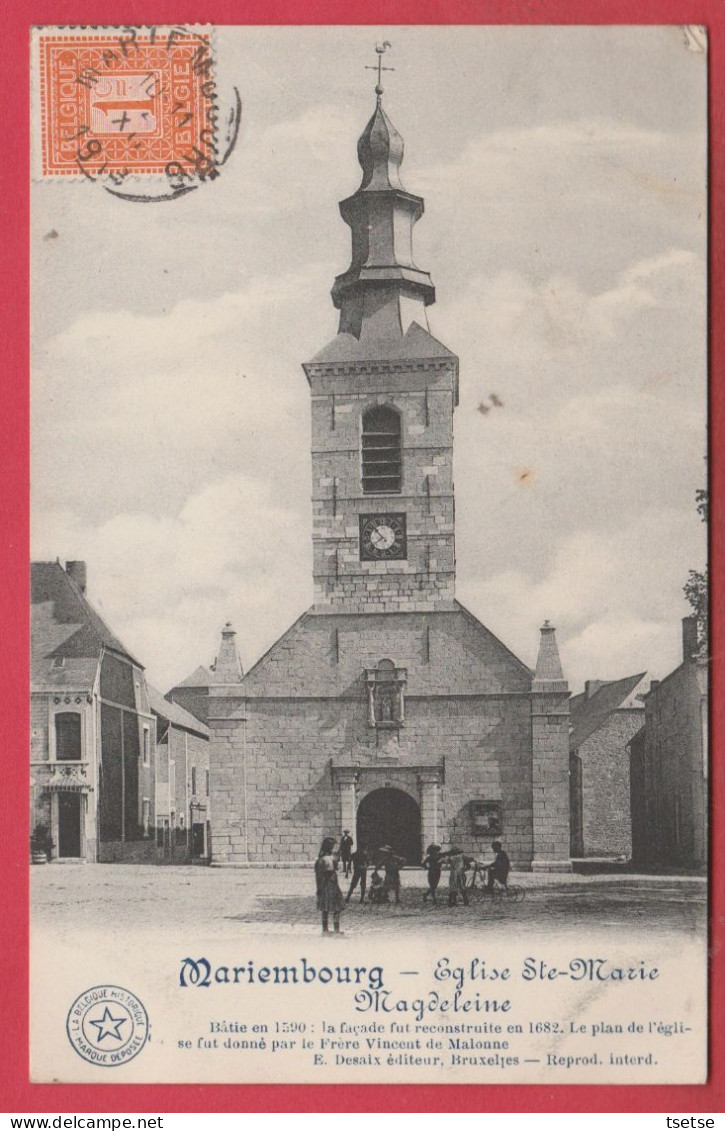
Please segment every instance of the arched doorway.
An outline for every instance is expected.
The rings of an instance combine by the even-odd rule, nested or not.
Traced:
[[[389,787],[373,790],[360,801],[357,813],[357,844],[364,844],[373,852],[382,845],[387,844],[409,864],[419,864],[421,860],[421,817],[419,805],[410,795],[399,789]]]

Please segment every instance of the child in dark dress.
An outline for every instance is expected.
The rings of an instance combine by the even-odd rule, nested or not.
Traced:
[[[423,895],[423,902],[425,903],[430,895],[434,904],[437,904],[436,894],[442,871],[441,852],[441,846],[436,844],[432,844],[427,847],[426,854],[422,865],[427,871],[428,885],[428,889]]]
[[[317,896],[317,905],[322,917],[322,928],[323,934],[329,934],[329,913],[332,912],[334,932],[340,934],[340,912],[343,906],[343,897],[339,885],[337,874],[338,860],[334,852],[336,841],[335,837],[328,837],[323,840],[318,857],[315,864],[315,872]]]

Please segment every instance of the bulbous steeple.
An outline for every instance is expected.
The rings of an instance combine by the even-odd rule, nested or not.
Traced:
[[[428,329],[425,307],[435,301],[435,292],[429,273],[419,270],[413,259],[412,228],[424,211],[423,199],[406,191],[400,179],[400,168],[404,152],[403,139],[382,108],[381,88],[377,87],[376,107],[358,142],[358,157],[363,176],[358,190],[340,203],[340,212],[352,233],[352,261],[347,271],[336,278],[332,291],[333,304],[340,310],[339,332],[354,335],[357,339],[402,337],[414,321]]]
[[[376,109],[358,141],[357,149],[359,162],[363,171],[363,177],[360,189],[371,189],[375,190],[394,189],[404,190],[399,173],[404,154],[404,141],[383,110],[381,96],[378,95]]]

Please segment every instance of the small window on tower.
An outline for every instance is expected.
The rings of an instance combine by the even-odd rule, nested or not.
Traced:
[[[402,486],[401,422],[399,413],[395,409],[385,406],[375,406],[364,412],[362,419],[362,485],[364,494],[381,494],[400,493]]]

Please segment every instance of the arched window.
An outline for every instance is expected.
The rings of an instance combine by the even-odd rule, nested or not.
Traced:
[[[400,493],[402,484],[401,420],[397,411],[387,406],[374,406],[365,411],[362,418],[362,485],[364,494]]]
[[[78,712],[63,712],[55,714],[56,761],[72,761],[81,760],[81,718]]]

